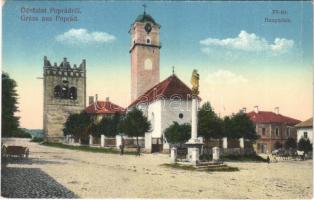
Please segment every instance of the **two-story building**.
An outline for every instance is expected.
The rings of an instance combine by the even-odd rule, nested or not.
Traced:
[[[299,120],[279,114],[279,107],[275,107],[275,112],[267,111],[259,111],[258,106],[255,106],[254,111],[247,113],[248,116],[256,126],[256,131],[260,138],[256,142],[256,153],[270,153],[274,150],[276,145],[284,145],[288,138],[294,138],[297,142],[297,132],[294,126],[300,122]]]

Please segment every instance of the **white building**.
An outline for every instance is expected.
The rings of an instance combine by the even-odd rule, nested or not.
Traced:
[[[302,138],[308,138],[312,144],[313,142],[313,118],[311,118],[307,120],[300,123],[295,126],[297,129],[297,141],[298,141]]]
[[[192,101],[191,96],[192,92],[190,88],[183,83],[177,76],[173,74],[169,77],[156,85],[134,101],[131,104],[128,108],[131,109],[135,106],[141,110],[151,123],[152,126],[151,131],[145,134],[145,150],[149,152],[160,152],[169,150],[169,145],[165,139],[164,134],[165,129],[169,127],[174,121],[180,124],[187,123],[191,123],[191,105]]]

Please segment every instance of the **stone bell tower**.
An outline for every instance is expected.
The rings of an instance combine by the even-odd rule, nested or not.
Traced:
[[[48,141],[59,141],[63,139],[63,128],[68,116],[73,113],[78,113],[84,110],[86,103],[86,63],[85,58],[79,66],[77,66],[74,64],[72,68],[66,57],[58,66],[55,62],[53,66],[45,55],[44,60],[43,72],[44,82],[44,99],[43,120],[43,124],[44,132]]]
[[[161,46],[159,37],[160,25],[149,15],[144,11],[144,13],[138,16],[131,26],[129,32],[131,36],[131,46],[129,52],[131,55],[131,100],[132,102],[151,88],[158,83],[159,83],[160,79],[159,67],[160,61],[160,50]]]

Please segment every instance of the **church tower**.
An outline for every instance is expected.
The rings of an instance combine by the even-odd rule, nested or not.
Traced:
[[[155,85],[159,83],[160,79],[159,69],[160,59],[160,50],[161,46],[159,37],[160,25],[149,15],[144,10],[143,14],[139,15],[131,26],[129,32],[131,36],[131,46],[129,52],[131,55],[131,100],[132,102],[151,88]]]
[[[63,139],[63,132],[64,124],[70,114],[74,113],[78,113],[84,110],[86,105],[86,63],[85,58],[79,66],[74,65],[72,67],[65,57],[59,66],[57,63],[51,64],[45,55],[44,60],[43,72],[44,82],[44,98],[43,121],[43,126],[44,132],[48,141],[59,141]]]

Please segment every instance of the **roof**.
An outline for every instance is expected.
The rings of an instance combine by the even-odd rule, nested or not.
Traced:
[[[85,110],[87,113],[94,114],[108,114],[121,113],[125,111],[125,109],[113,103],[108,100],[109,101],[98,101],[92,104],[85,108]]]
[[[150,22],[154,24],[155,25],[159,25],[148,13],[147,15],[144,11],[144,14],[139,15],[135,20],[135,22],[143,22],[141,23],[146,22]]]
[[[173,74],[163,81],[159,83],[147,91],[141,96],[131,103],[128,107],[130,107],[139,103],[149,103],[161,98],[165,99],[176,98],[180,98],[184,100],[191,100],[192,98],[192,93],[191,89],[180,80],[177,76]]]
[[[273,113],[275,112],[264,111],[260,111],[257,113],[253,111],[249,113],[247,113],[247,114],[250,119],[255,123],[285,123],[289,125],[295,125],[301,122],[299,120],[292,118],[279,114]]]
[[[295,126],[298,128],[313,127],[313,117],[312,117],[308,119],[307,120],[300,123]]]

